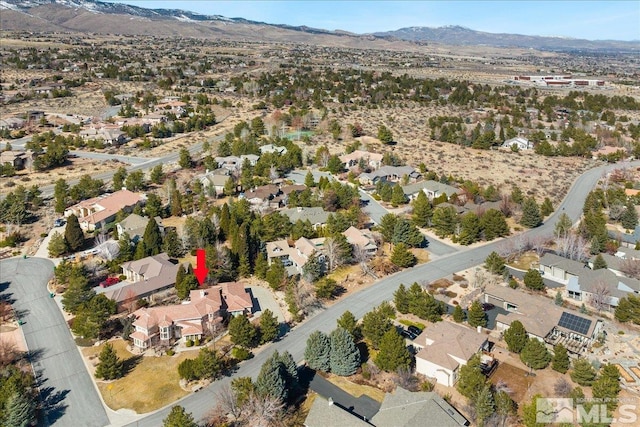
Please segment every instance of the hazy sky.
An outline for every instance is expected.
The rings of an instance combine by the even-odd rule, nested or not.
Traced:
[[[411,26],[430,26],[459,25],[480,31],[584,38],[594,40],[612,39],[617,40],[640,40],[640,0],[618,1],[444,1],[242,1],[115,0],[106,0],[150,8],[181,9],[206,14],[239,17],[262,22],[279,24],[302,25],[330,30],[339,29],[359,33],[393,30]]]

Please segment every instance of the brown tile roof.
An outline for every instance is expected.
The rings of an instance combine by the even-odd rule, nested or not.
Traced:
[[[414,342],[419,346],[423,347],[416,356],[453,370],[460,364],[453,357],[466,361],[479,351],[482,346],[487,339],[485,335],[464,326],[445,321],[442,321],[428,325]]]

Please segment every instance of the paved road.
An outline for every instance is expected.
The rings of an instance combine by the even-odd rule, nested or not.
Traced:
[[[110,160],[116,160],[133,165],[138,165],[143,164],[152,160],[158,160],[155,158],[151,158],[130,156],[113,154],[93,152],[90,151],[74,150],[69,153],[75,155],[79,157],[105,161]]]
[[[315,329],[328,333],[335,328],[337,319],[348,309],[359,319],[373,307],[384,301],[392,300],[394,292],[401,283],[410,284],[416,281],[432,281],[447,275],[482,263],[489,253],[497,249],[501,243],[494,242],[477,248],[463,250],[454,254],[445,255],[429,263],[405,270],[384,279],[361,291],[341,300],[327,309],[320,312],[292,330],[280,341],[275,343],[252,359],[242,363],[234,375],[257,377],[261,366],[274,350],[290,352],[296,361],[302,361],[307,338]],[[565,212],[574,220],[578,219],[587,194],[595,185],[606,169],[610,170],[620,166],[619,164],[600,167],[587,172],[577,179],[557,212],[549,218],[545,224],[525,234],[530,237],[551,235],[555,223],[561,212]],[[214,383],[198,393],[187,396],[179,402],[198,419],[202,418],[214,404],[217,390],[224,384],[231,382],[229,377]],[[138,421],[135,425],[154,427],[160,425],[170,410],[166,408]],[[632,166],[639,166],[640,162],[635,162]]]
[[[67,427],[102,427],[109,424],[109,420],[90,376],[77,349],[62,315],[55,301],[50,298],[45,285],[53,273],[53,262],[38,258],[13,258],[0,261],[0,291],[13,301],[13,307],[25,323],[22,327],[31,356],[31,361],[37,376],[41,397],[45,408],[44,419],[38,424],[43,426],[56,425]]]

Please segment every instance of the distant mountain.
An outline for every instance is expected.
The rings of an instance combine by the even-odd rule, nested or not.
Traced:
[[[458,26],[451,26],[435,28],[423,27],[412,27],[391,31],[360,35],[341,30],[333,31],[302,26],[279,25],[253,21],[242,18],[230,18],[218,15],[206,15],[178,9],[150,9],[119,3],[111,3],[94,0],[0,0],[0,29],[42,32],[82,32],[87,33],[193,37],[275,42],[291,42],[346,47],[364,47],[392,49],[416,49],[418,45],[426,42],[450,45],[532,48],[536,49],[560,51],[577,50],[639,52],[640,42],[604,41],[592,41],[567,38],[485,33]]]
[[[419,42],[433,42],[451,45],[482,45],[496,47],[512,47],[559,51],[570,50],[615,50],[636,51],[640,50],[640,43],[636,41],[629,42],[625,41],[599,40],[595,41],[565,37],[533,36],[513,34],[492,33],[477,31],[461,26],[444,26],[442,27],[412,27],[402,28],[394,31],[380,32],[373,33],[373,35],[381,37],[393,37],[398,39]]]

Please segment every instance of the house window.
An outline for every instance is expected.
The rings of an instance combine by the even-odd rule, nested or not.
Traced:
[[[170,332],[169,327],[162,327],[160,330],[160,336],[161,340],[168,340],[170,337]]]

